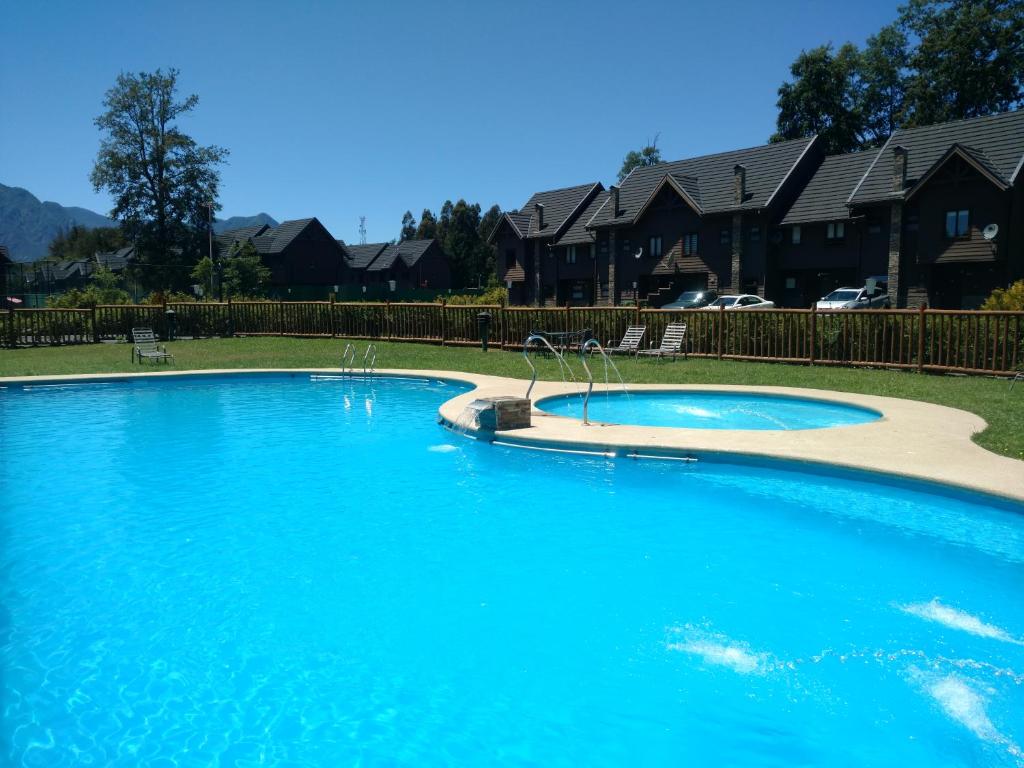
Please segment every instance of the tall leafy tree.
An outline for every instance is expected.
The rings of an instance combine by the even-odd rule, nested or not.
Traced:
[[[900,126],[904,118],[906,89],[909,63],[908,40],[902,29],[896,25],[886,25],[877,34],[868,38],[865,48],[860,53],[857,97],[863,142],[867,145],[879,146]]]
[[[638,150],[633,150],[628,152],[625,157],[618,173],[618,181],[622,182],[629,173],[635,168],[652,166],[662,162],[661,152],[657,147],[658,135],[646,146]]]
[[[918,125],[984,115],[1007,110],[1024,104],[1024,4],[1019,0],[911,0],[900,9],[899,22],[902,29],[917,41],[908,61],[912,72],[907,85],[906,104],[909,125]]]
[[[437,221],[433,213],[428,209],[424,209],[421,215],[420,221],[416,229],[415,235],[416,239],[427,239],[436,238],[438,234],[437,227]]]
[[[207,202],[218,211],[219,167],[229,152],[218,146],[201,146],[178,128],[177,119],[195,110],[199,97],[193,94],[179,100],[177,93],[178,69],[150,73],[122,74],[104,97],[105,112],[94,121],[103,135],[90,178],[95,190],[108,192],[115,201],[110,215],[121,223],[126,236],[138,245],[142,282],[152,288],[179,288],[188,283],[190,267],[197,262],[207,223]]]
[[[126,243],[120,228],[112,227],[87,228],[75,225],[65,231],[59,232],[49,244],[47,259],[55,261],[92,261],[95,254],[110,252],[123,247]]]
[[[489,244],[487,240],[501,219],[502,212],[499,206],[495,203],[481,216],[478,233],[482,255],[480,259],[480,269],[486,277],[488,283],[496,283],[497,279],[496,264],[496,248],[493,244]]]
[[[792,81],[785,83],[779,88],[777,130],[770,140],[774,142],[817,135],[828,153],[847,152],[861,146],[861,117],[857,102],[859,54],[857,47],[847,42],[836,51],[828,44],[801,53],[790,67]]]
[[[443,208],[441,221],[444,231],[442,245],[448,255],[454,283],[458,286],[475,286],[485,278],[484,250],[480,235],[481,208],[479,204],[469,204],[462,198],[455,203],[447,202]]]
[[[402,221],[402,225],[399,240],[406,240],[415,239],[417,228],[415,219],[410,211],[407,210],[403,216]]]

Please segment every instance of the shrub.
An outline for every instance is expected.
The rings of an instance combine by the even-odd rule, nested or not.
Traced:
[[[981,306],[981,310],[1024,311],[1024,280],[1019,280],[1005,289],[997,287]]]
[[[478,294],[457,294],[449,296],[438,296],[437,301],[445,300],[449,305],[506,305],[508,301],[508,293],[507,289],[501,286],[492,286]]]

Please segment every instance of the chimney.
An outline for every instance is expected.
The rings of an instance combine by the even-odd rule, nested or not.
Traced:
[[[609,193],[610,197],[612,218],[616,218],[619,213],[619,188],[612,184],[609,188]]]
[[[907,149],[897,144],[893,149],[893,165],[892,192],[902,192],[906,185],[907,177],[907,159],[908,153]]]
[[[742,205],[746,196],[746,167],[737,163],[734,167],[734,205]]]
[[[538,232],[542,230],[544,226],[544,205],[540,203],[535,203],[535,209],[537,221],[537,226]]]

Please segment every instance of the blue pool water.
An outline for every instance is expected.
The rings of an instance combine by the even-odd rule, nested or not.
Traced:
[[[881,414],[871,409],[814,399],[755,393],[715,391],[643,391],[627,393],[619,392],[596,393],[591,396],[588,411],[589,421],[633,425],[709,429],[776,430],[799,430],[852,425],[870,422],[881,418]],[[549,398],[539,401],[537,407],[548,413],[582,419],[582,398],[577,394]]]
[[[866,482],[864,476],[795,472],[788,466],[616,459],[545,453],[483,444],[453,435],[435,424],[436,407],[460,389],[432,381],[325,381],[299,375],[222,378],[0,390],[0,686],[0,764],[16,766],[426,766],[441,765],[1024,766],[1024,517],[1019,506],[917,486]]]

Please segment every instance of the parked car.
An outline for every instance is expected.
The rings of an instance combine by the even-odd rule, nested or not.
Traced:
[[[722,306],[727,310],[747,310],[770,309],[776,307],[773,301],[766,300],[756,295],[744,294],[738,295],[726,295],[720,296],[714,301],[708,305],[705,309],[717,309]]]
[[[692,290],[683,292],[675,301],[668,304],[663,305],[661,309],[695,309],[705,307],[717,299],[719,294],[714,290]]]
[[[816,309],[870,309],[891,308],[891,302],[887,292],[883,287],[876,285],[873,289],[844,287],[836,289],[816,303]]]

